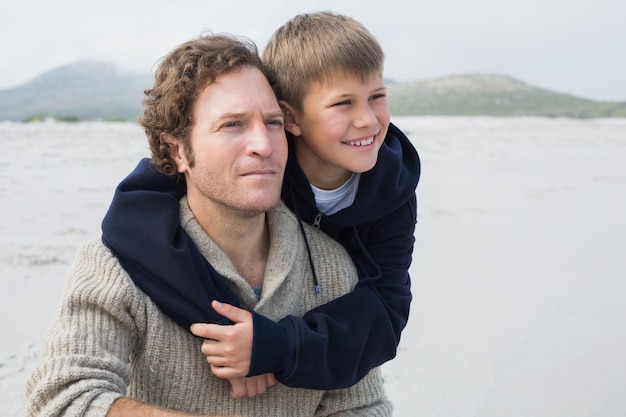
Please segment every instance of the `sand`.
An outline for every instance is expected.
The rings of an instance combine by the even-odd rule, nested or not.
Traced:
[[[409,323],[403,335],[397,358],[383,366],[387,391],[396,407],[396,416],[461,417],[532,417],[626,416],[626,331],[623,324],[626,314],[626,219],[626,119],[582,120],[529,118],[497,118],[407,117],[393,119],[417,145],[422,161],[422,178],[418,188],[419,214],[412,272],[414,299]],[[7,157],[0,163],[0,276],[5,287],[0,295],[0,416],[20,416],[24,406],[23,383],[33,368],[42,335],[59,302],[64,277],[77,245],[99,234],[99,226],[115,186],[148,151],[143,134],[136,125],[109,123],[47,123],[27,125],[1,122],[0,143]]]

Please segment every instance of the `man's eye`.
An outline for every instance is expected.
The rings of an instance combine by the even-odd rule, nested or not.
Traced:
[[[276,120],[270,120],[265,123],[269,125],[283,127],[283,121],[278,119],[274,119]]]

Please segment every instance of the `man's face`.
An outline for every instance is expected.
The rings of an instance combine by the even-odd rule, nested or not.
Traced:
[[[178,170],[186,176],[189,205],[202,209],[235,210],[241,214],[254,215],[264,212],[278,204],[287,156],[287,145],[284,130],[284,118],[273,91],[263,74],[256,68],[246,67],[220,76],[202,92],[194,106],[191,139],[194,160],[191,164],[184,152],[179,152]]]

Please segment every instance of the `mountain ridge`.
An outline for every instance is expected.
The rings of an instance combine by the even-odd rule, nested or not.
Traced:
[[[536,87],[506,75],[477,73],[479,74],[455,74],[424,80],[401,82],[386,80],[391,113],[397,116],[405,115],[492,116],[529,116],[585,118],[604,117],[626,117],[626,102],[614,102],[596,101]],[[86,120],[95,119],[136,121],[140,114],[144,89],[152,87],[153,74],[125,72],[110,62],[84,60],[52,69],[19,86],[0,91],[0,120],[22,121],[48,117],[75,120]]]
[[[88,119],[136,120],[141,108],[144,90],[152,85],[153,79],[150,74],[124,72],[114,64],[107,62],[85,60],[52,69],[36,77],[31,81],[16,87],[0,91],[0,120],[13,120],[20,121],[37,117],[50,117]]]
[[[496,74],[454,74],[427,80],[388,85],[388,90],[391,112],[395,115],[460,115],[567,117],[578,118],[613,117],[626,117],[626,102],[597,101],[536,87],[506,75]]]

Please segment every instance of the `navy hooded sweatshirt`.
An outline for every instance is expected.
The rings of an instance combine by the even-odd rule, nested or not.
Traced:
[[[287,386],[327,390],[347,387],[356,383],[373,368],[393,358],[408,318],[411,299],[409,269],[411,263],[416,219],[416,188],[420,174],[420,162],[415,148],[398,128],[391,123],[374,168],[362,174],[354,204],[330,216],[323,216],[317,210],[312,190],[295,157],[292,138],[288,136],[290,151],[283,184],[282,197],[287,206],[304,221],[317,226],[344,246],[352,258],[358,271],[359,281],[354,291],[308,312],[302,317],[287,316],[276,323],[252,311],[254,331],[250,375],[273,373],[279,381]],[[148,159],[143,159],[131,174],[120,183],[102,223],[102,240],[115,254],[134,282],[170,317],[185,330],[197,322],[229,324],[228,320],[214,311],[210,305],[213,299],[239,306],[239,298],[201,254],[179,223],[179,200],[186,192],[184,183],[161,174],[151,166]],[[311,291],[322,290],[311,282]]]

